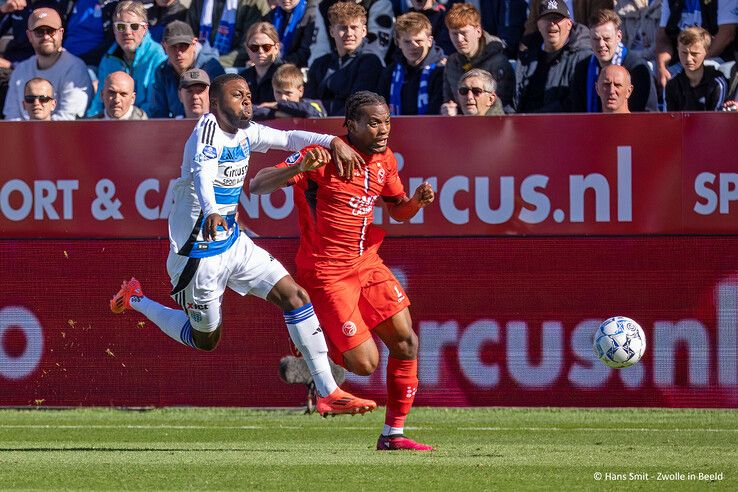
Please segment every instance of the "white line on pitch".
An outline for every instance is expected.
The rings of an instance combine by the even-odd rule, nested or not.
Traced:
[[[249,430],[272,429],[301,430],[319,429],[313,426],[260,426],[251,425],[237,426],[175,425],[98,425],[94,424],[86,425],[72,425],[58,424],[54,425],[42,424],[0,424],[0,429],[146,429],[197,430],[204,429],[217,430],[221,429],[226,430]],[[331,426],[331,429],[340,430],[372,430],[377,429],[377,426]],[[430,427],[408,427],[405,428],[411,430],[430,430]]]
[[[536,432],[543,431],[598,431],[623,432],[623,428],[598,428],[594,427],[588,428],[534,427],[456,427],[460,431],[532,431]],[[628,428],[629,431],[658,432],[738,432],[737,428]]]

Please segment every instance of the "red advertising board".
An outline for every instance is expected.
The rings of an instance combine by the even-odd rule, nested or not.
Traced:
[[[738,237],[684,237],[389,238],[383,247],[383,257],[407,289],[415,328],[420,340],[418,404],[448,406],[501,405],[738,407],[736,336],[738,328]],[[3,286],[0,301],[0,405],[125,405],[299,406],[305,390],[282,383],[277,376],[278,359],[289,352],[286,332],[278,310],[257,299],[227,293],[224,302],[224,332],[219,349],[205,354],[173,342],[139,314],[112,315],[107,303],[122,279],[134,274],[142,280],[147,295],[175,307],[168,297],[170,287],[164,266],[168,244],[161,240],[2,240],[0,246]],[[642,362],[625,370],[609,369],[594,358],[591,338],[598,323],[611,315],[628,315],[642,324],[649,344]],[[351,389],[384,402],[384,352],[378,370],[370,378],[350,377]],[[291,269],[297,241],[291,239],[257,240]]]
[[[390,143],[402,167],[400,172],[408,191],[428,179],[437,191],[436,202],[408,224],[389,223],[378,207],[374,217],[389,233],[381,252],[409,293],[414,326],[419,336],[420,405],[512,405],[738,407],[738,174],[733,153],[727,151],[738,128],[735,114],[701,114],[525,116],[482,118],[395,118]],[[171,340],[138,314],[111,315],[107,302],[122,280],[136,274],[150,297],[174,306],[165,269],[169,188],[179,172],[183,145],[193,121],[0,123],[4,152],[0,180],[0,405],[123,405],[285,406],[301,404],[305,389],[284,384],[277,377],[278,361],[290,348],[280,312],[260,300],[227,293],[224,302],[224,334],[219,348],[211,353],[196,352]],[[290,189],[263,197],[241,194],[242,215],[259,242],[293,270],[297,225]],[[613,371],[596,360],[590,344],[598,322],[614,315],[631,316],[644,327],[649,345],[642,361],[629,369]],[[358,393],[384,401],[384,353],[372,377],[349,377],[349,386]],[[275,126],[341,134],[340,119],[279,121]],[[285,157],[285,151],[253,156],[250,174]]]
[[[701,114],[672,114],[525,116],[491,118],[395,117],[390,143],[402,166],[401,175],[410,193],[422,180],[429,180],[437,191],[437,203],[406,224],[392,224],[377,208],[377,222],[385,226],[390,236],[587,235],[673,234],[735,234],[738,230],[738,175],[732,153],[724,151],[738,132],[738,119],[733,114],[705,113]],[[193,126],[193,121],[158,121],[134,122],[62,122],[49,125],[30,123],[5,123],[0,126],[0,137],[4,143],[3,165],[0,169],[0,235],[6,238],[50,237],[65,238],[157,238],[166,236],[166,218],[171,205],[170,182],[179,175],[183,144]],[[255,235],[266,237],[295,237],[297,232],[290,188],[264,197],[241,194],[242,213]],[[273,126],[342,134],[341,119],[277,121]],[[281,160],[287,153],[254,154],[250,173]]]

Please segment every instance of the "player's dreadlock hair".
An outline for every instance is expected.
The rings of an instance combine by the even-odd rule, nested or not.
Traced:
[[[217,76],[212,82],[209,89],[209,98],[211,102],[217,100],[222,90],[222,88],[228,81],[240,79],[245,80],[243,77],[237,74],[228,73]]]
[[[356,121],[360,118],[359,110],[364,106],[383,105],[387,105],[386,101],[383,96],[370,91],[360,91],[353,94],[347,99],[346,104],[344,127],[346,127],[349,120]]]

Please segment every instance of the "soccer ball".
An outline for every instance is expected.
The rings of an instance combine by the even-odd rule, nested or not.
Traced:
[[[594,352],[603,363],[612,368],[624,368],[632,366],[640,360],[646,350],[646,342],[645,335],[640,325],[632,319],[621,316],[608,318],[597,329],[594,336]]]

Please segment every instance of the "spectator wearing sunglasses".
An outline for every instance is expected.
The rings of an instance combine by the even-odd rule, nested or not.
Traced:
[[[472,69],[462,75],[457,87],[457,96],[458,104],[452,100],[442,105],[441,114],[452,116],[458,115],[460,110],[462,115],[473,116],[500,116],[505,114],[501,102],[496,93],[497,84],[494,78],[488,71],[481,69]]]
[[[156,69],[154,83],[150,87],[151,92],[148,98],[151,102],[148,114],[150,118],[163,118],[184,117],[185,109],[179,98],[178,91],[180,78],[183,73],[193,68],[199,68],[205,71],[211,79],[225,73],[224,69],[218,60],[218,52],[208,45],[203,45],[198,42],[189,24],[181,21],[172,21],[164,30],[163,45],[169,59],[161,63]]]
[[[154,83],[155,69],[168,58],[162,46],[154,41],[148,32],[147,15],[144,5],[136,0],[122,0],[117,4],[113,20],[113,25],[116,42],[108,51],[102,59],[98,71],[98,80],[104,80],[107,75],[116,71],[123,71],[129,74],[135,80],[136,105],[148,113],[151,103],[148,98],[150,85]],[[102,96],[102,85],[100,85],[89,109],[86,114],[91,117],[103,111]]]
[[[239,74],[246,79],[251,91],[252,104],[256,107],[264,103],[270,103],[275,101],[272,86],[272,79],[275,71],[282,63],[280,56],[281,47],[278,35],[273,25],[267,22],[259,22],[254,24],[248,29],[245,40],[248,57],[253,65]]]
[[[13,120],[27,119],[26,108],[23,104],[24,88],[27,81],[39,77],[45,79],[51,83],[56,94],[56,107],[51,117],[55,120],[71,120],[84,115],[92,92],[91,80],[84,62],[67,51],[62,46],[63,29],[61,19],[57,11],[50,8],[37,8],[31,14],[28,21],[27,37],[33,46],[35,55],[28,59],[17,64],[10,78],[8,91],[3,110],[6,119]]]
[[[50,121],[52,113],[56,107],[56,101],[54,97],[54,89],[50,82],[42,78],[38,77],[30,80],[25,84],[24,91],[23,105],[27,116],[26,120],[45,121]]]
[[[505,53],[505,44],[501,39],[486,32],[482,26],[482,18],[480,12],[472,5],[468,3],[457,3],[452,6],[444,19],[456,52],[449,55],[444,74],[444,100],[462,103],[457,98],[458,82],[463,74],[473,68],[478,68],[488,71],[496,79],[498,95],[503,105],[512,111],[515,87],[515,76],[514,71]]]
[[[3,64],[7,63],[16,64],[34,55],[34,50],[25,33],[31,13],[36,9],[44,7],[52,8],[61,13],[67,0],[17,0],[13,2],[6,2],[0,9],[0,36],[11,35],[10,39],[5,47],[3,54]]]

